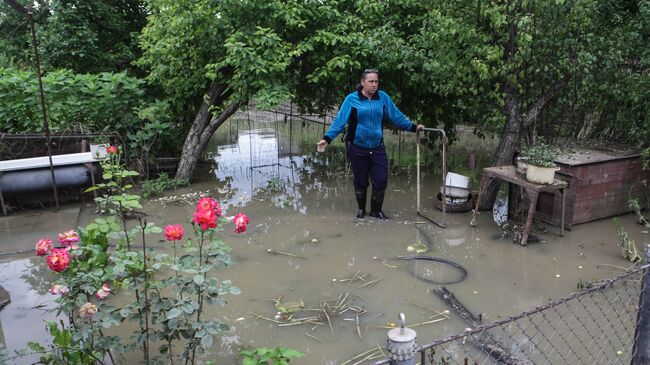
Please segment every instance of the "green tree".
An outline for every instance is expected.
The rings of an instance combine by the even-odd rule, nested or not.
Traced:
[[[0,67],[17,67],[23,69],[32,68],[33,53],[30,29],[30,26],[24,16],[20,14],[3,1],[0,1]],[[33,16],[37,24],[46,21],[50,14],[49,7],[49,2],[45,0],[16,0],[19,4],[33,11]]]
[[[175,112],[188,130],[176,176],[177,179],[191,179],[198,159],[215,130],[242,106],[254,98],[262,107],[295,97],[296,91],[305,92],[304,81],[311,83],[311,90],[317,90],[315,95],[301,99],[306,101],[329,100],[322,96],[332,95],[332,89],[325,93],[318,89],[344,79],[349,82],[349,70],[359,68],[360,62],[352,57],[354,53],[361,53],[361,29],[351,12],[339,11],[337,5],[353,6],[348,2],[274,1],[228,0],[217,2],[207,0],[197,1],[180,0],[150,1],[151,14],[142,36],[143,57],[139,63],[150,70],[149,79],[163,88]],[[340,84],[333,90],[342,90]]]
[[[137,44],[137,37],[146,22],[146,9],[141,0],[101,0],[97,1],[75,0],[58,0],[51,2],[51,15],[43,25],[43,31],[38,34],[41,41],[43,60],[49,68],[65,68],[73,70],[78,73],[90,73],[120,71],[132,68],[129,64],[140,56]]]

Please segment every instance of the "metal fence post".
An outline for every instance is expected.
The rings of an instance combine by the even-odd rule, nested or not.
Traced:
[[[631,365],[650,364],[650,269],[647,269],[643,274],[641,282],[641,289],[639,301],[639,307],[637,315],[637,322],[634,339],[635,339],[633,348]],[[646,261],[650,263],[650,245],[646,244],[645,249]]]
[[[416,332],[409,328],[405,328],[405,317],[403,313],[399,313],[399,318],[400,328],[395,328],[388,331],[388,338],[387,349],[389,353],[390,365],[415,365],[417,349],[416,336]]]

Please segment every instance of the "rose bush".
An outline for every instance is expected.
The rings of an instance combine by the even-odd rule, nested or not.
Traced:
[[[218,236],[224,224],[234,223],[237,234],[245,232],[250,221],[242,212],[231,218],[224,218],[221,206],[214,198],[207,196],[198,200],[191,222],[195,237],[181,246],[183,251],[177,256],[176,243],[182,240],[185,234],[182,224],[170,224],[163,230],[141,218],[135,227],[125,217],[134,213],[141,207],[140,196],[127,192],[132,186],[128,179],[138,173],[124,169],[120,157],[120,149],[112,145],[107,149],[110,158],[101,161],[104,181],[87,191],[100,190],[104,193],[97,200],[109,214],[107,218],[99,217],[86,227],[58,233],[56,247],[48,237],[36,242],[36,255],[44,256],[48,266],[57,276],[49,292],[57,297],[57,311],[67,316],[68,322],[48,323],[48,329],[55,338],[49,350],[35,342],[28,345],[32,351],[42,353],[41,362],[51,364],[101,364],[108,355],[112,363],[119,363],[118,353],[141,348],[145,363],[162,361],[154,353],[164,356],[171,364],[177,361],[194,364],[197,354],[209,349],[213,343],[213,336],[228,329],[227,324],[212,318],[201,317],[206,304],[225,304],[224,295],[240,293],[229,281],[209,276],[211,271],[231,265],[230,248]],[[139,326],[131,344],[124,338],[104,335],[103,330],[125,322],[135,322]],[[164,253],[158,253],[147,245],[145,236],[160,233],[173,244],[173,258]],[[109,306],[110,298],[117,290],[134,299],[128,304],[118,307]],[[150,351],[151,339],[162,341],[158,351]],[[142,251],[132,251],[135,243],[141,245]],[[180,354],[173,354],[174,348],[184,349]],[[181,346],[174,346],[174,341],[182,341]],[[116,249],[109,250],[111,241]]]

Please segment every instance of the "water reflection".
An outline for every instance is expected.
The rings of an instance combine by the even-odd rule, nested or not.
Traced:
[[[230,200],[233,204],[241,206],[247,205],[255,196],[261,199],[270,198],[277,207],[296,210],[306,214],[307,210],[305,205],[301,204],[301,195],[298,188],[301,184],[303,175],[314,172],[310,166],[305,165],[306,159],[297,157],[300,152],[296,146],[290,147],[282,143],[290,144],[289,140],[281,140],[275,129],[238,130],[235,143],[219,145],[213,157],[216,167],[214,171],[215,177],[226,184],[234,193]],[[296,152],[282,152],[287,150]]]
[[[0,283],[10,294],[10,303],[0,311],[0,343],[4,343],[10,353],[24,347],[28,341],[35,341],[44,344],[48,342],[48,336],[44,330],[46,321],[55,319],[57,315],[51,310],[55,308],[54,298],[45,288],[52,277],[44,268],[41,261],[35,257],[0,262]],[[38,360],[38,356],[22,357],[17,363],[32,363]]]

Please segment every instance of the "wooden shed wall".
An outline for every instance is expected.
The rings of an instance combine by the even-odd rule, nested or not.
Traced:
[[[565,226],[570,228],[574,224],[584,223],[629,212],[628,199],[638,198],[643,207],[646,202],[648,188],[643,185],[643,180],[650,181],[650,171],[643,171],[640,157],[635,156],[594,163],[577,165],[571,165],[559,164],[561,168],[556,177],[568,182],[570,187],[566,190],[565,213]],[[561,218],[561,195],[540,194],[536,213],[536,217],[559,225]]]

